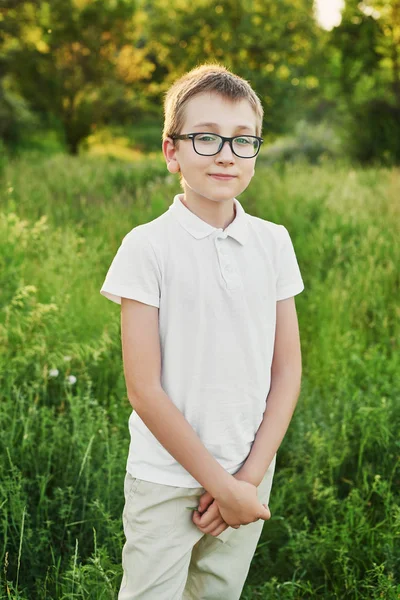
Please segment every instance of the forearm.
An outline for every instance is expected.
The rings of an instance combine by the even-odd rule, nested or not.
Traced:
[[[152,393],[143,394],[141,397],[129,398],[132,406],[148,428],[166,450],[215,498],[219,498],[223,491],[234,484],[234,479],[216,460],[203,444],[192,427],[162,388],[157,387]]]
[[[258,430],[250,452],[238,475],[243,479],[257,486],[261,483],[270,464],[282,441],[287,430],[297,403],[300,391],[301,369],[294,372],[292,368],[273,376],[271,385],[262,422]]]

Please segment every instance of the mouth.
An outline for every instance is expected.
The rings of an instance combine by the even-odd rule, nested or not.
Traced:
[[[212,178],[223,181],[228,181],[236,178],[236,176],[231,175],[213,174],[209,174]]]

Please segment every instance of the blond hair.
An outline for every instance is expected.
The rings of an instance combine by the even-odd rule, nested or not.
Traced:
[[[260,99],[246,80],[231,72],[223,66],[217,63],[206,63],[187,72],[172,85],[166,93],[164,101],[164,125],[162,139],[181,133],[185,115],[184,111],[186,103],[196,95],[205,92],[213,92],[233,101],[244,99],[248,100],[256,115],[256,135],[260,136],[262,131],[263,109]]]

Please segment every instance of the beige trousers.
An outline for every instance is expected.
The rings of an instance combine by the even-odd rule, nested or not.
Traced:
[[[122,553],[123,576],[117,600],[239,600],[265,521],[261,519],[236,529],[229,527],[217,537],[202,533],[192,521],[192,512],[185,507],[197,507],[199,499],[205,491],[203,487],[187,488],[158,484],[135,478],[127,472],[124,485],[125,503],[123,514],[123,524],[126,540]],[[276,461],[276,454],[263,480],[257,488],[259,501],[268,505]]]

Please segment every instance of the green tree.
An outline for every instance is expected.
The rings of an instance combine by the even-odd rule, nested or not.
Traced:
[[[361,2],[354,0],[348,0],[343,12],[341,25],[333,31],[330,39],[331,55],[337,57],[336,65],[337,81],[350,115],[346,121],[350,148],[355,157],[366,162],[381,160],[389,162],[400,162],[400,0],[373,0]]]
[[[90,133],[93,124],[106,120],[112,116],[116,108],[121,112],[130,110],[135,100],[134,88],[137,83],[150,77],[153,65],[144,58],[144,50],[135,46],[135,8],[130,0],[53,0],[49,2],[38,0],[34,2],[15,3],[6,10],[9,21],[13,22],[13,30],[8,44],[14,47],[7,64],[16,88],[29,102],[32,108],[42,114],[55,116],[62,124],[68,149],[72,153],[77,153],[80,141]]]
[[[265,131],[277,133],[285,131],[292,114],[300,114],[304,107],[303,101],[319,87],[316,72],[315,50],[320,31],[315,21],[312,0],[225,0],[216,2],[209,0],[182,0],[172,3],[167,0],[142,0],[138,6],[143,14],[143,44],[147,50],[147,57],[155,66],[151,82],[145,85],[146,92],[156,103],[161,104],[162,95],[176,77],[200,63],[207,61],[218,61],[250,81],[262,99],[265,109]]]
[[[35,123],[34,115],[32,114],[26,101],[19,95],[15,93],[10,88],[7,76],[11,60],[15,51],[15,43],[12,42],[18,37],[18,25],[15,19],[11,16],[11,11],[0,5],[0,140],[4,140],[10,146],[18,142],[22,136],[23,131]],[[15,0],[12,5],[17,5]]]

